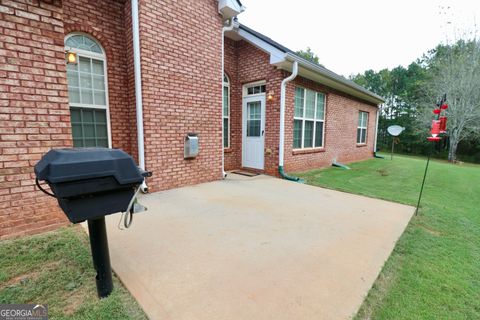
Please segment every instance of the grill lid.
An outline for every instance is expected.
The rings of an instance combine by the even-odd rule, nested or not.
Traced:
[[[130,155],[123,151],[118,149],[100,148],[67,148],[63,149],[54,149],[45,154],[39,162],[35,166],[34,171],[38,179],[47,181],[50,183],[57,183],[99,178],[113,176],[120,185],[134,183],[138,184],[142,183],[144,178],[141,172]]]

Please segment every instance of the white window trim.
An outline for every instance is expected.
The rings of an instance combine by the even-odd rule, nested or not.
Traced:
[[[74,107],[96,109],[106,110],[107,127],[108,143],[108,147],[112,149],[111,126],[109,107],[109,94],[108,81],[107,66],[106,55],[105,51],[103,47],[99,41],[88,34],[79,32],[74,32],[67,35],[64,40],[65,42],[71,37],[77,35],[82,35],[88,37],[92,40],[96,42],[102,50],[104,54],[101,54],[89,51],[71,47],[65,45],[65,51],[73,52],[77,54],[77,61],[79,58],[79,56],[90,58],[103,61],[104,72],[105,86],[105,90],[106,106],[95,106],[78,103],[69,103],[69,108]],[[72,137],[73,140],[73,134]]]
[[[362,130],[360,132],[360,142],[357,142],[357,145],[366,145],[367,143],[368,131],[368,127],[369,113],[365,111],[359,110],[359,114],[358,112],[359,118],[361,115],[365,114],[366,116],[366,125],[365,127],[361,126],[358,126],[358,119],[357,122],[357,134],[358,136],[358,129],[366,129],[365,130],[365,136],[362,136]],[[362,142],[362,138],[364,138],[364,142]],[[362,115],[362,120],[363,120],[363,116]],[[357,138],[359,137],[355,137]]]
[[[225,73],[224,74],[224,78],[226,77],[228,82],[222,81],[223,85],[222,86],[222,91],[226,86],[228,89],[228,95],[227,99],[228,105],[228,115],[224,115],[223,112],[224,108],[222,100],[222,119],[223,121],[226,117],[227,118],[228,128],[227,144],[226,148],[224,145],[224,141],[222,141],[223,149],[229,149],[231,146],[231,125],[230,121],[231,107],[231,103],[230,99],[231,93],[230,80],[229,76]]]
[[[294,120],[301,120],[302,122],[301,144],[301,148],[293,148],[293,150],[306,150],[325,149],[325,121],[327,109],[326,100],[326,94],[322,92],[313,90],[300,86],[295,86],[295,89],[300,88],[304,90],[303,103],[303,117],[299,117],[295,116],[295,101],[294,104]],[[314,118],[305,118],[306,106],[306,96],[307,90],[313,91],[315,94],[315,109]],[[314,121],[313,130],[313,136],[312,147],[304,147],[305,120],[310,121]],[[318,94],[322,94],[324,98],[324,110],[323,119],[316,119],[317,105]],[[322,145],[319,147],[315,147],[316,129],[316,122],[323,122],[322,131]],[[293,146],[293,139],[292,144]]]
[[[259,81],[258,81],[250,83],[244,85],[242,91],[242,97],[249,97],[266,95],[266,92],[262,92],[257,94],[248,94],[248,88],[249,88],[257,86],[266,85],[266,80],[261,80]]]

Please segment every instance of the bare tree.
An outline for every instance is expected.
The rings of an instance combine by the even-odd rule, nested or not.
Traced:
[[[433,95],[439,96],[446,92],[449,106],[447,111],[448,121],[449,151],[448,158],[450,162],[456,161],[456,153],[459,142],[468,137],[476,136],[480,136],[480,42],[476,37],[472,40],[461,40],[452,45],[444,45],[438,46],[432,59],[432,64],[434,75],[431,80],[431,91]]]

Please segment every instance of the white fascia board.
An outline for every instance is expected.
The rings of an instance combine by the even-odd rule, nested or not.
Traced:
[[[299,76],[306,78],[350,95],[375,104],[378,106],[384,102],[383,98],[366,93],[348,84],[339,81],[336,77],[321,69],[311,63],[297,57],[288,53],[286,53],[283,60],[279,60],[277,63],[273,64],[280,69],[291,72],[294,60],[298,62],[299,66],[298,72]]]
[[[253,45],[262,50],[270,55],[270,64],[276,64],[284,60],[285,60],[285,53],[278,49],[261,39],[244,30],[238,29],[238,34],[241,38]]]
[[[252,34],[242,29],[238,29],[237,33],[241,38],[270,55],[270,64],[287,71],[292,71],[293,62],[297,60],[299,67],[298,74],[303,77],[325,85],[351,95],[375,104],[378,105],[384,102],[383,98],[376,95],[365,92],[354,84],[348,83],[348,80],[339,79],[339,76],[328,70],[314,64],[291,53],[286,53]]]

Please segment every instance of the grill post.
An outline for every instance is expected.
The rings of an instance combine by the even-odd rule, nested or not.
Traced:
[[[94,267],[97,273],[96,278],[97,293],[100,298],[104,298],[110,295],[113,289],[112,274],[109,253],[108,242],[105,221],[105,217],[88,220],[88,224],[90,243]]]

